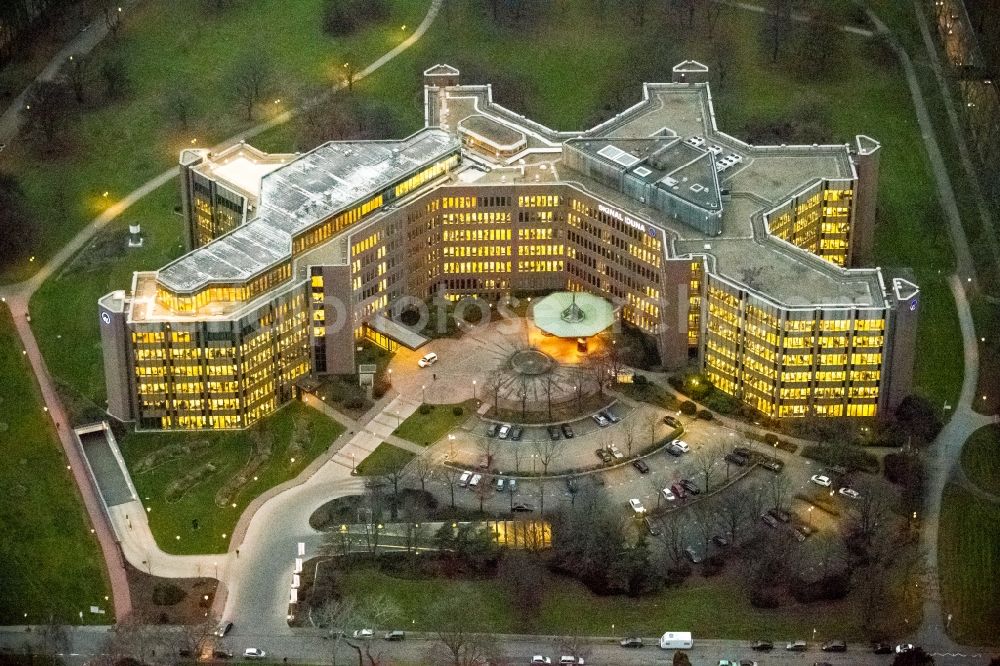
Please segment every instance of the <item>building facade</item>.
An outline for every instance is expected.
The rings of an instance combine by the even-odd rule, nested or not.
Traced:
[[[489,86],[460,85],[456,69],[437,65],[425,76],[425,129],[401,141],[331,142],[303,155],[268,155],[241,144],[219,154],[185,150],[181,157],[182,188],[191,252],[157,271],[136,273],[130,290],[110,293],[99,301],[110,414],[145,429],[245,428],[292,398],[296,382],[308,374],[353,373],[357,338],[393,349],[403,328],[394,322],[407,303],[432,297],[502,299],[514,292],[565,289],[591,292],[612,300],[622,317],[656,339],[665,367],[678,368],[694,360],[719,388],[769,416],[871,417],[890,409],[909,392],[920,290],[905,278],[888,278],[877,268],[860,268],[856,243],[871,243],[879,145],[865,136],[851,145],[759,147],[746,144],[717,130],[707,83],[646,84],[642,102],[585,132],[556,132],[493,103]]]

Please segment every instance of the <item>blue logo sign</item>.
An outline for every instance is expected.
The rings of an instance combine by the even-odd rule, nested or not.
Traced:
[[[109,313],[107,312],[102,312],[101,315],[101,319],[103,323],[107,325],[111,323],[111,317]]]
[[[914,299],[910,301],[909,308],[911,312],[916,310],[917,308],[918,303],[917,299]]]

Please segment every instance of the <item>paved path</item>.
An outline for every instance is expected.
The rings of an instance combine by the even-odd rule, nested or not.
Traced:
[[[28,87],[18,95],[0,117],[0,144],[8,143],[15,138],[20,126],[20,111],[25,106],[27,97],[32,86],[37,83],[54,80],[60,69],[71,55],[86,54],[95,48],[107,34],[109,29],[102,13],[98,12],[97,17],[58,52],[54,56]],[[123,13],[138,0],[123,0],[121,4]]]
[[[0,287],[0,295],[12,312],[16,328],[39,383],[45,405],[56,424],[65,455],[69,461],[91,523],[99,540],[109,574],[117,618],[125,617],[132,608],[122,560],[122,553],[138,568],[163,576],[184,577],[208,575],[209,564],[213,575],[218,558],[183,560],[160,552],[151,538],[144,520],[133,518],[134,506],[129,509],[132,528],[128,528],[124,511],[110,513],[119,533],[127,537],[123,542],[123,551],[119,551],[112,526],[102,512],[100,500],[88,476],[73,437],[71,427],[26,316],[31,297],[44,281],[86,244],[93,235],[149,193],[173,179],[178,173],[177,168],[171,168],[146,182],[97,216],[30,278],[20,283]],[[420,24],[409,37],[365,68],[355,78],[356,82],[371,74],[417,42],[426,32],[436,17],[442,0],[432,0],[428,11]],[[216,149],[244,140],[290,120],[294,111],[288,111],[273,119],[255,126],[223,142]],[[64,56],[56,55],[57,60],[78,52],[85,42],[75,41],[66,47],[71,50]],[[219,576],[225,578],[228,559],[220,565]],[[365,449],[363,442],[358,442],[356,453]],[[323,99],[315,99],[306,104],[320,103]],[[87,37],[94,40],[99,31]],[[251,504],[247,511],[255,509],[255,504]],[[331,93],[343,87],[334,86]],[[217,594],[217,600],[226,598]],[[144,528],[145,534],[136,531]],[[98,38],[88,48],[97,44]]]

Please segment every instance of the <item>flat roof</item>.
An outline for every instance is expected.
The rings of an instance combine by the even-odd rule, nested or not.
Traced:
[[[212,283],[224,283],[245,281],[290,257],[292,238],[335,214],[361,203],[408,175],[458,149],[460,145],[454,135],[435,128],[426,128],[401,141],[364,141],[330,142],[263,176],[257,217],[227,234],[182,256],[159,271],[158,280],[162,286],[176,292],[194,292]]]

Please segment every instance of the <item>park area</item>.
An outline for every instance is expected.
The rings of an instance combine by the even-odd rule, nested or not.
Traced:
[[[93,535],[52,423],[42,406],[41,397],[7,309],[0,307],[0,365],[4,370],[0,390],[0,440],[4,454],[4,464],[0,466],[0,485],[5,499],[0,505],[0,625],[47,622],[50,616],[59,621],[76,624],[80,622],[104,624],[113,620],[113,607],[105,598],[109,591],[100,548]],[[105,615],[90,614],[91,605],[107,611]]]

